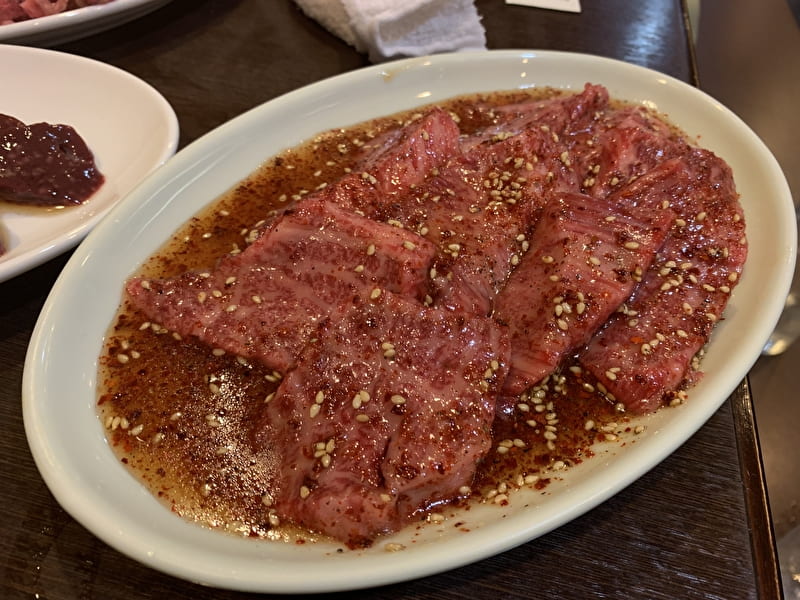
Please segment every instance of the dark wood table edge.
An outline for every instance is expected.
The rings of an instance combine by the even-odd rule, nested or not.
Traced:
[[[749,382],[746,378],[730,397],[739,460],[744,491],[745,508],[747,515],[758,598],[783,598],[782,584],[777,557],[777,545],[772,521],[758,434],[755,414]]]
[[[744,491],[745,510],[747,514],[756,587],[759,598],[784,598],[777,556],[777,546],[771,514],[753,403],[749,382],[746,377],[729,398],[733,415],[738,456]],[[700,79],[693,34],[693,28],[686,0],[680,0],[690,70],[691,84],[702,90]]]

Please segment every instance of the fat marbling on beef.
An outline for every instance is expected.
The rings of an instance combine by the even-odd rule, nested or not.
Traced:
[[[278,458],[282,465],[270,500],[278,514],[310,529],[325,533],[354,546],[369,545],[378,534],[394,531],[421,510],[468,495],[478,463],[490,448],[495,399],[505,375],[507,343],[503,329],[489,318],[429,307],[387,291],[375,297],[358,298],[341,306],[320,327],[315,342],[307,345],[293,370],[288,373],[264,411],[264,418],[256,430],[259,445]]]
[[[395,223],[418,232],[440,247],[431,272],[433,302],[454,310],[491,315],[495,297],[505,284],[508,276],[525,251],[530,231],[552,193],[574,189],[584,177],[573,169],[567,154],[576,158],[594,151],[587,143],[608,102],[608,93],[600,86],[587,85],[581,93],[556,97],[545,101],[517,104],[506,110],[487,109],[494,123],[474,134],[462,137],[461,151],[431,172],[427,179],[404,194],[378,196],[352,195],[344,202],[373,219]]]
[[[632,412],[649,412],[659,407],[668,395],[677,394],[680,400],[683,393],[679,388],[694,382],[701,375],[693,370],[692,360],[706,343],[716,322],[720,320],[733,288],[738,282],[747,254],[744,218],[730,169],[720,158],[705,150],[688,147],[672,193],[665,199],[676,216],[664,245],[629,300],[579,356],[581,364],[601,381],[613,399],[622,403]],[[635,195],[652,182],[649,177],[642,177],[631,185],[628,193]],[[670,168],[667,162],[658,169],[662,172]]]
[[[512,343],[511,370],[504,386],[504,393],[520,394],[554,371],[567,353],[585,344],[610,315],[627,299],[640,276],[650,265],[657,249],[661,247],[674,216],[671,211],[660,206],[660,190],[640,206],[623,203],[613,195],[604,200],[574,193],[562,194],[550,200],[534,233],[531,247],[498,297],[495,307],[495,319],[509,326]]]
[[[215,269],[207,272],[188,272],[176,278],[164,280],[135,278],[127,283],[128,296],[133,304],[161,326],[187,337],[193,337],[215,348],[260,361],[267,366],[282,372],[292,367],[296,358],[323,319],[337,306],[347,303],[361,291],[379,288],[413,296],[421,296],[434,246],[417,234],[371,220],[319,198],[305,200],[288,210],[265,230],[257,240],[240,253],[223,257]]]

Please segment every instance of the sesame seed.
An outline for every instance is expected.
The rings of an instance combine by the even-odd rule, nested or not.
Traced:
[[[384,549],[388,552],[397,552],[405,550],[405,546],[403,544],[397,543],[391,542],[393,543],[389,543],[385,544]]]
[[[370,296],[371,299],[375,299],[379,298],[382,292],[380,288],[374,288],[371,293]]]
[[[310,489],[306,486],[304,485],[300,487],[300,492],[299,492],[301,499],[306,499],[310,494]]]
[[[366,253],[370,256],[375,254],[376,248],[374,244],[370,244],[367,248]]]
[[[402,395],[401,395],[396,394],[391,396],[390,401],[395,405],[400,405],[405,404],[406,400]]]
[[[629,241],[624,244],[625,249],[632,249],[630,250],[638,249],[640,245],[638,242],[633,241]]]
[[[355,416],[356,421],[363,423],[369,421],[369,417],[367,414],[361,413]]]
[[[409,250],[412,250],[416,248],[416,245],[412,242],[407,240],[403,242],[404,249],[405,248]]]
[[[316,417],[319,414],[321,407],[320,405],[315,403],[316,404],[311,405],[311,406],[309,410],[309,415],[312,419]]]

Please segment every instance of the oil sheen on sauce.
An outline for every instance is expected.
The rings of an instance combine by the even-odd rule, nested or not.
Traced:
[[[98,410],[110,444],[121,461],[173,512],[208,527],[244,536],[298,543],[312,542],[318,536],[281,523],[270,507],[269,482],[278,467],[273,457],[251,443],[250,424],[279,384],[281,374],[235,356],[216,351],[158,327],[123,303],[108,333],[100,360]],[[136,274],[151,277],[170,277],[190,269],[210,269],[220,255],[246,247],[248,235],[272,214],[346,172],[359,148],[376,134],[410,119],[413,111],[343,130],[330,131],[299,147],[281,153],[185,224]],[[559,477],[559,471],[590,457],[593,442],[612,440],[632,427],[624,413],[582,382],[579,367],[568,365],[520,399],[512,414],[499,414],[495,424],[493,448],[482,464],[469,501],[503,504],[514,488],[529,487],[544,491],[552,477]],[[457,116],[465,133],[487,124],[487,111],[475,111],[476,103],[506,103],[532,97],[518,92],[454,99],[443,106]],[[536,94],[551,95],[557,92],[541,90]],[[557,428],[557,443],[551,434]]]

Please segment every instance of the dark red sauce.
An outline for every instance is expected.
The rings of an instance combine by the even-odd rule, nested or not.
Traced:
[[[48,207],[78,205],[87,200],[104,183],[104,176],[96,166],[93,154],[77,131],[69,125],[44,123],[26,124],[13,117],[0,114],[0,199],[13,203]]]

